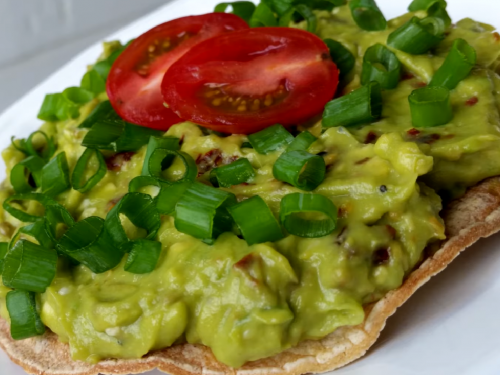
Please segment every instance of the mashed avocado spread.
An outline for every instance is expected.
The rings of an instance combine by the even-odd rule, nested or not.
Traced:
[[[328,169],[324,181],[314,192],[328,197],[337,206],[339,217],[336,230],[328,236],[310,239],[289,235],[279,241],[250,246],[233,232],[223,233],[212,246],[176,230],[173,217],[164,216],[156,239],[162,243],[162,252],[156,270],[140,276],[123,270],[126,257],[115,269],[96,275],[83,265],[72,267],[60,260],[56,277],[46,292],[37,296],[42,321],[65,342],[69,343],[73,359],[94,362],[108,358],[139,358],[153,350],[184,342],[204,344],[211,348],[218,360],[233,367],[278,353],[307,339],[320,339],[342,326],[360,324],[364,319],[364,306],[381,298],[389,291],[401,286],[405,278],[424,258],[424,248],[445,238],[445,228],[439,213],[442,207],[439,192],[448,196],[458,196],[467,188],[488,177],[500,175],[499,80],[496,71],[500,54],[500,42],[493,36],[491,27],[465,19],[451,28],[449,34],[433,54],[414,56],[396,51],[407,76],[395,90],[385,90],[383,119],[376,123],[349,129],[338,127],[322,131],[321,122],[300,127],[319,137],[307,151],[323,156]],[[199,181],[207,183],[211,168],[243,158],[248,159],[257,173],[252,182],[225,189],[236,195],[238,202],[259,194],[277,217],[281,199],[288,194],[302,191],[273,178],[273,166],[283,149],[263,155],[245,146],[248,137],[241,135],[221,136],[187,121],[170,127],[166,135],[182,139],[181,149],[198,162]],[[407,99],[412,90],[429,82],[456,38],[465,38],[478,52],[478,63],[471,75],[451,92],[455,118],[447,125],[423,129],[413,128]],[[71,189],[56,197],[78,222],[93,215],[105,218],[110,209],[128,192],[129,182],[141,173],[146,151],[144,146],[139,152],[107,156],[108,172],[95,188],[83,194]],[[409,19],[412,14],[390,21],[388,29],[382,32],[366,32],[357,27],[346,5],[330,12],[318,11],[318,36],[339,40],[355,55],[357,62],[343,89],[346,93],[360,86],[361,59],[366,49],[376,43],[385,43],[389,34]],[[86,148],[80,145],[87,131],[77,127],[106,96],[102,95],[80,108],[80,117],[72,120],[45,123],[41,129],[56,140],[59,152],[65,151],[71,171]],[[9,242],[22,223],[0,208],[0,242]],[[3,152],[8,174],[26,156],[12,146]],[[8,288],[0,286],[0,316],[10,319],[4,302]],[[142,237],[143,233],[124,219],[123,224],[130,237]],[[0,202],[13,195],[12,187],[6,181],[0,191]],[[182,173],[182,166],[176,162],[167,172],[174,176]],[[35,212],[41,208],[31,203],[26,211]],[[292,27],[306,27],[299,22]],[[107,56],[114,49],[108,45]]]

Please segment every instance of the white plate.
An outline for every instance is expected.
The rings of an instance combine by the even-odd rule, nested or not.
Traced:
[[[392,317],[378,342],[364,358],[345,368],[338,371],[334,375],[493,375],[500,375],[500,320],[497,313],[500,309],[500,235],[480,242],[459,257],[445,272],[431,280]],[[11,136],[24,137],[39,127],[40,122],[36,120],[36,114],[46,93],[57,92],[69,86],[78,84],[87,64],[92,63],[102,51],[98,43],[77,57],[20,100],[0,116],[0,150],[7,146]],[[162,22],[182,16],[210,12],[219,0],[178,0],[141,19],[108,38],[108,40],[119,39],[126,41]],[[448,0],[450,14],[455,21],[465,17],[469,17],[499,26],[500,2],[496,0]],[[388,19],[403,14],[410,0],[377,0]],[[26,373],[15,365],[0,350],[0,375],[22,375]],[[160,375],[160,371],[153,371],[147,375]],[[0,181],[5,176],[2,169],[0,173]]]

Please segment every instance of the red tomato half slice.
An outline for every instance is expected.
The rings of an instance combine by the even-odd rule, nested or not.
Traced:
[[[113,65],[107,81],[107,92],[113,107],[122,118],[132,123],[155,129],[166,130],[172,125],[181,121],[172,111],[164,106],[161,91],[161,83],[164,75],[170,66],[194,46],[208,39],[221,34],[249,28],[245,21],[235,15],[222,13],[213,13],[204,15],[180,18],[160,25],[140,36],[121,54]]]
[[[193,48],[174,64],[166,74],[162,84],[162,91],[165,101],[174,112],[182,118],[221,132],[245,134],[253,133],[274,124],[292,125],[302,123],[321,113],[326,103],[333,98],[338,82],[338,69],[331,59],[328,48],[321,39],[306,31],[288,28],[257,28],[218,36],[202,43]]]

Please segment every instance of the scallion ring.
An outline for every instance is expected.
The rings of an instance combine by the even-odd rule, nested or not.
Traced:
[[[229,7],[233,9],[230,13],[234,14],[245,20],[247,22],[249,22],[256,8],[255,3],[248,1],[236,1],[234,2],[227,2],[218,4],[215,8],[213,12],[219,12],[223,13],[227,11]]]
[[[324,39],[325,43],[329,49],[332,60],[337,66],[340,72],[340,80],[344,80],[347,76],[353,69],[355,65],[355,59],[353,54],[341,43],[335,40],[331,39]]]
[[[378,82],[381,86],[382,89],[392,89],[397,87],[400,79],[402,66],[395,54],[386,47],[381,44],[375,44],[366,50],[363,60],[363,67],[361,77],[361,82],[364,86],[372,82]]]
[[[337,216],[337,209],[330,199],[320,194],[310,194],[295,193],[284,196],[281,202],[280,215],[280,221],[289,233],[300,237],[311,238],[316,238],[325,236],[333,232],[336,228]],[[317,220],[318,216],[324,217]],[[306,215],[310,217],[303,217]]]
[[[463,39],[456,39],[453,43],[452,47],[444,63],[437,71],[430,82],[429,86],[444,86],[451,90],[457,87],[458,84],[469,75],[476,63],[477,59],[476,49],[469,45],[467,41]]]
[[[37,156],[30,156],[13,167],[10,174],[10,182],[16,193],[23,193],[31,191],[41,186],[42,174],[42,170],[45,165],[45,160]]]
[[[141,240],[134,241],[134,242],[124,267],[125,271],[136,274],[144,274],[152,272],[156,267],[162,251],[162,245],[159,241]]]
[[[6,300],[6,305],[10,318],[10,331],[11,337],[15,340],[22,340],[36,336],[44,335],[45,327],[37,311],[35,295],[36,294],[20,290],[16,290],[7,293]]]
[[[112,106],[109,99],[98,104],[90,114],[79,126],[79,128],[88,128],[88,129],[92,128],[94,124],[100,121],[107,120],[120,120],[120,118],[115,111]]]
[[[45,132],[41,131],[35,131],[29,136],[25,143],[26,151],[29,155],[34,156],[38,156],[46,160],[51,159],[55,153],[56,149],[55,143],[52,138],[48,136]],[[34,136],[41,135],[45,140],[45,148],[40,152],[38,152],[34,145]]]
[[[64,206],[57,204],[49,205],[46,208],[45,220],[47,232],[51,239],[56,243],[62,235],[70,228],[75,225],[74,219]]]
[[[273,242],[278,241],[283,238],[283,233],[278,222],[265,202],[261,197],[257,195],[228,208],[230,214],[240,230],[245,240],[250,245],[267,242]]]
[[[33,223],[20,228],[17,233],[13,237],[9,245],[9,249],[12,249],[20,239],[22,235],[31,237],[37,241],[41,246],[47,249],[52,249],[54,246],[54,242],[48,232],[46,225],[46,220],[40,220]]]
[[[411,12],[416,12],[420,10],[425,10],[425,11],[430,8],[433,4],[438,3],[445,8],[446,8],[447,4],[445,0],[413,0],[411,4],[409,5],[408,10]]]
[[[148,166],[148,175],[158,179],[162,182],[169,183],[193,182],[196,178],[198,174],[197,166],[195,160],[188,154],[184,152],[161,148],[156,148],[150,156]],[[183,176],[175,180],[168,179],[165,177],[163,172],[169,168],[175,157],[179,158],[184,166],[184,172]]]
[[[191,186],[193,182],[188,181],[186,182],[168,184],[166,183],[161,183],[161,188],[159,194],[156,196],[155,201],[156,206],[159,212],[164,215],[173,215],[175,211],[176,206],[179,201],[184,195],[187,189]]]
[[[387,22],[384,16],[374,0],[351,0],[349,4],[353,19],[360,28],[367,31],[381,31],[387,29]]]
[[[426,53],[444,39],[445,23],[441,18],[433,17],[428,17],[424,19],[413,17],[413,18],[390,34],[388,38],[387,44],[391,47],[413,55],[418,55]]]
[[[430,127],[442,125],[449,123],[453,118],[453,112],[450,100],[450,92],[448,88],[439,86],[437,87],[426,87],[419,89],[413,91],[409,98],[411,113],[413,124],[416,128]]]
[[[242,158],[228,165],[223,166],[213,169],[210,174],[210,180],[214,186],[218,187],[219,186],[228,188],[232,186],[241,184],[247,182],[255,177],[255,171],[250,163],[247,158]]]
[[[152,155],[155,150],[159,148],[174,151],[178,151],[180,148],[180,139],[173,137],[154,137],[150,137],[144,161],[143,165],[142,174],[144,176],[150,176],[149,169],[149,162]],[[171,155],[166,157],[167,158],[161,162],[164,170],[167,165],[171,164],[175,157],[175,155]]]
[[[61,152],[44,166],[41,174],[42,185],[41,183],[42,193],[54,197],[67,190],[71,187],[69,168],[65,152]]]
[[[283,27],[288,27],[293,20],[296,14],[297,14],[304,19],[307,23],[307,31],[314,33],[317,31],[317,17],[313,12],[311,8],[304,4],[298,4],[293,7],[279,19],[279,25]]]
[[[271,152],[285,147],[294,140],[294,137],[281,125],[278,124],[267,128],[259,132],[252,134],[248,136],[249,141],[253,148],[260,154],[267,154]]]
[[[106,160],[99,150],[87,148],[78,160],[74,169],[71,180],[73,189],[81,193],[86,193],[96,186],[105,176],[107,172]],[[90,166],[91,160],[94,155],[98,164],[93,169],[96,171],[91,171]]]
[[[3,206],[4,210],[8,212],[12,216],[22,222],[35,222],[44,218],[45,217],[28,213],[12,206],[12,202],[19,201],[35,201],[41,204],[44,208],[52,204],[58,204],[53,199],[46,195],[38,193],[24,193],[22,194],[16,194],[8,198],[4,201]]]
[[[290,184],[300,189],[307,191],[311,191],[315,189],[323,182],[326,171],[326,166],[323,157],[317,155],[313,155],[305,151],[297,151],[285,152],[279,157],[274,166],[273,171],[274,177],[279,180]]]
[[[307,151],[307,149],[318,139],[308,131],[303,131],[295,137],[294,141],[292,141],[289,145],[286,150],[287,152],[300,150]]]
[[[252,27],[274,27],[278,26],[278,20],[275,16],[273,11],[269,7],[266,3],[262,2],[258,4],[249,21],[249,25]]]

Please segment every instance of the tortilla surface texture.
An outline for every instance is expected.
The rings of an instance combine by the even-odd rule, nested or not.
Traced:
[[[200,345],[185,344],[150,353],[142,359],[128,360],[107,360],[94,365],[70,360],[69,345],[58,342],[56,334],[48,332],[43,336],[22,341],[15,341],[10,338],[9,325],[5,320],[0,319],[0,346],[14,362],[23,367],[28,373],[40,375],[83,375],[140,373],[155,369],[175,375],[258,375],[262,374],[285,375],[297,375],[330,371],[343,366],[363,356],[378,338],[387,320],[413,293],[433,276],[444,270],[457,255],[481,238],[490,236],[500,230],[500,176],[485,181],[468,191],[466,195],[449,205],[443,214],[446,224],[448,238],[436,252],[422,263],[419,268],[412,272],[400,288],[390,292],[381,300],[374,304],[366,307],[366,318],[364,323],[358,326],[340,328],[320,341],[305,341],[298,346],[273,357],[250,363],[239,369],[232,369],[218,362],[208,348]]]

